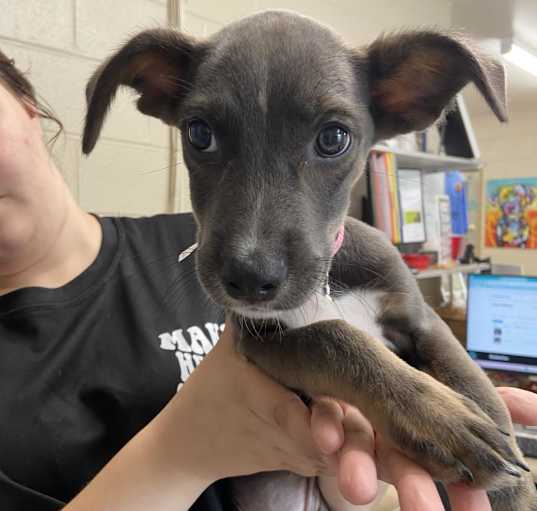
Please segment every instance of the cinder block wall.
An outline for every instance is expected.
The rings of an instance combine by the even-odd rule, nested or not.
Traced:
[[[101,61],[130,36],[143,29],[167,24],[167,0],[0,0],[0,48],[16,60],[18,66],[26,71],[42,97],[46,99],[65,124],[65,133],[55,144],[53,153],[71,189],[83,208],[99,213],[139,215],[161,212],[166,209],[169,187],[169,171],[168,128],[159,122],[139,114],[133,106],[133,96],[128,93],[120,93],[103,130],[102,137],[90,158],[83,158],[80,153],[80,137],[85,108],[84,88],[89,77]],[[181,29],[200,37],[208,36],[227,23],[260,10],[279,8],[294,10],[314,18],[333,27],[353,45],[366,44],[383,31],[406,26],[430,25],[449,26],[451,2],[447,0],[279,0],[181,0]],[[177,170],[177,191],[174,203],[175,211],[190,210],[187,175],[181,160]],[[47,134],[52,135],[53,126],[47,126]]]
[[[84,86],[94,70],[105,57],[131,35],[144,28],[165,25],[167,18],[166,0],[0,0],[0,48],[9,56],[15,59],[17,66],[26,72],[42,98],[46,100],[65,125],[64,135],[54,145],[53,154],[75,196],[84,208],[99,213],[138,215],[165,210],[168,187],[168,130],[161,123],[138,114],[132,104],[134,100],[130,94],[120,93],[104,128],[102,137],[90,158],[81,157],[80,148],[81,129],[85,111]],[[47,136],[54,134],[55,126],[47,123],[45,127]]]

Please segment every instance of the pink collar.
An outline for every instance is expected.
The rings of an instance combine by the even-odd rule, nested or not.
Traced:
[[[339,229],[333,244],[332,251],[332,256],[335,256],[340,249],[343,243],[344,239],[344,224],[342,224]]]

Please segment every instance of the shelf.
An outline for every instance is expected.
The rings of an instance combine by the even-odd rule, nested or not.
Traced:
[[[430,172],[438,172],[450,170],[456,170],[468,172],[480,170],[482,164],[480,160],[442,155],[438,155],[421,152],[413,152],[403,151],[380,145],[374,145],[373,150],[381,152],[390,152],[394,154],[399,168],[418,169]]]
[[[419,280],[423,279],[438,278],[447,275],[452,275],[458,273],[462,273],[466,274],[471,273],[479,273],[490,270],[490,265],[486,263],[477,263],[473,264],[460,264],[445,268],[436,268],[420,271],[414,273],[415,278]]]

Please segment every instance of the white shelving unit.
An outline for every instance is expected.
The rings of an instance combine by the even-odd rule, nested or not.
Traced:
[[[428,172],[441,172],[451,170],[459,170],[465,172],[474,172],[478,171],[482,168],[482,164],[480,160],[476,159],[463,158],[443,155],[438,155],[421,152],[407,152],[381,145],[374,145],[373,150],[380,152],[390,152],[395,155],[398,167],[403,168],[408,168],[417,169]]]
[[[388,145],[378,144],[373,147],[372,151],[394,154],[397,168],[419,170],[425,173],[435,173],[456,170],[466,173],[478,173],[482,171],[483,165],[468,114],[463,100],[460,96],[456,99],[462,120],[461,127],[467,138],[470,151],[474,156],[470,158],[445,155],[416,151],[399,149]],[[423,271],[413,271],[414,276],[427,290],[437,286],[441,278],[447,276],[449,283],[449,295],[453,297],[454,282],[463,274],[482,273],[490,270],[490,264],[454,264],[452,266],[431,268]]]

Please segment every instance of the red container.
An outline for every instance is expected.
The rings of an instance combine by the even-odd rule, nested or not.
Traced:
[[[457,260],[462,256],[462,252],[464,236],[457,236],[453,235],[455,236],[451,236],[451,255],[452,259],[456,261]]]
[[[424,270],[428,268],[430,264],[430,259],[427,254],[411,253],[402,254],[403,259],[408,266],[413,269],[420,270]]]

